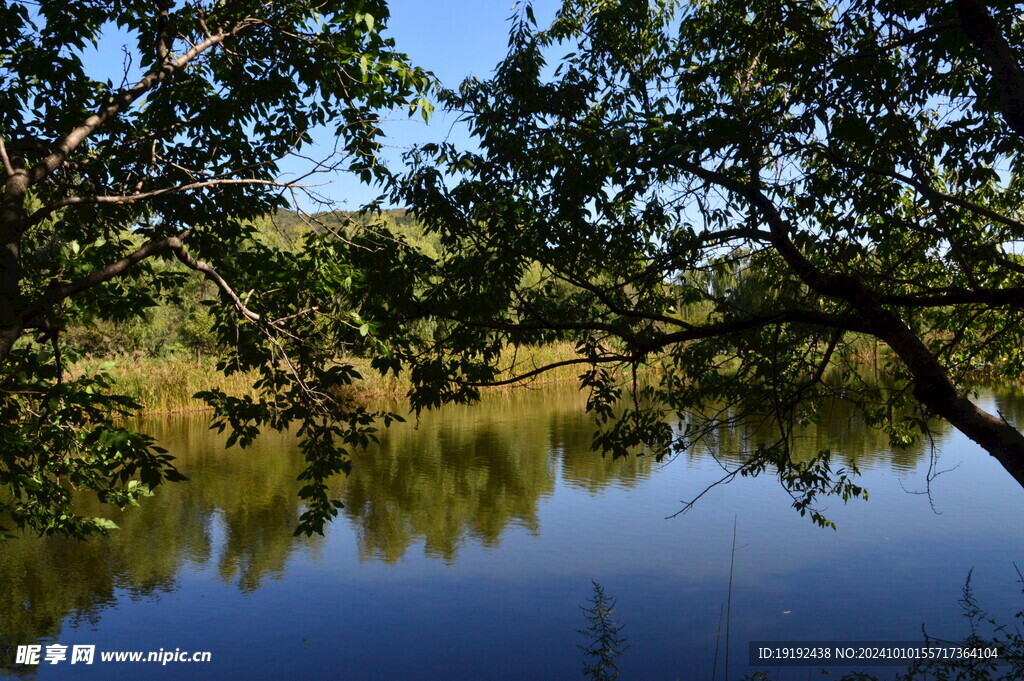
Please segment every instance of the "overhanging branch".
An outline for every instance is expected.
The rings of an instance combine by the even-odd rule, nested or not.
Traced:
[[[122,91],[105,104],[100,107],[80,125],[55,144],[55,150],[32,169],[29,175],[29,183],[34,184],[42,180],[62,165],[70,154],[86,139],[105,123],[129,107],[146,93],[197,58],[206,51],[260,22],[251,18],[245,18],[208,36],[203,40],[193,46],[176,59],[159,64],[132,87]]]
[[[237,178],[231,179],[216,179],[190,183],[147,192],[125,195],[78,196],[66,198],[38,209],[23,222],[23,229],[27,229],[43,220],[61,208],[80,205],[111,204],[121,204],[138,202],[170,194],[217,186],[230,185],[260,185],[283,188],[299,189],[311,186],[289,182],[281,182],[268,180]]]
[[[172,251],[176,258],[191,269],[201,272],[218,286],[221,291],[230,299],[233,305],[244,318],[257,323],[262,321],[262,316],[248,309],[231,287],[210,265],[194,258],[185,250],[182,240],[188,236],[188,231],[180,235],[153,240],[123,258],[72,282],[51,288],[37,301],[27,306],[22,322],[29,328],[45,310],[61,301],[125,274],[137,263],[165,251]]]
[[[615,362],[628,362],[634,359],[625,355],[606,355],[598,357],[586,357],[550,363],[510,378],[497,381],[483,382],[467,382],[462,384],[471,387],[496,387],[518,383],[560,367],[583,364],[588,364],[592,365]]]

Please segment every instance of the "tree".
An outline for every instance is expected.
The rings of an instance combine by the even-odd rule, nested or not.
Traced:
[[[262,427],[284,428],[297,423],[307,467],[300,476],[306,508],[299,530],[315,532],[336,512],[325,481],[348,466],[344,447],[372,438],[375,413],[346,405],[336,391],[355,377],[353,368],[333,360],[347,344],[365,343],[366,327],[349,301],[360,275],[349,267],[340,235],[312,226],[297,249],[281,250],[254,239],[253,219],[273,214],[298,192],[316,198],[307,182],[319,173],[348,169],[369,181],[384,172],[377,160],[381,115],[395,108],[428,111],[429,75],[413,66],[381,32],[389,16],[382,0],[257,1],[252,0],[0,2],[0,156],[4,180],[0,214],[0,475],[0,529],[18,527],[83,536],[111,527],[103,518],[77,515],[72,507],[72,489],[97,493],[99,500],[124,507],[166,480],[181,479],[169,455],[122,422],[140,407],[112,389],[108,375],[69,376],[64,367],[77,351],[62,340],[61,328],[95,319],[136,319],[158,299],[173,300],[186,276],[206,276],[219,290],[220,304],[213,307],[217,331],[232,350],[221,366],[226,371],[260,367],[259,398],[242,400],[213,392],[204,393],[219,415],[214,425],[231,430],[228,442],[249,443]],[[104,81],[92,78],[86,52],[124,37],[124,71]],[[326,159],[310,158],[311,132],[320,125],[336,129],[338,145]],[[305,176],[292,170],[308,161]]]
[[[795,507],[825,525],[813,502],[819,494],[863,495],[848,469],[833,470],[828,450],[807,461],[791,456],[795,428],[818,417],[823,400],[849,400],[898,447],[923,437],[933,416],[946,420],[980,445],[1024,485],[1024,435],[1004,418],[981,409],[971,387],[980,372],[996,380],[1017,381],[1024,370],[1023,144],[1024,24],[1011,3],[781,0],[676,3],[669,0],[567,0],[551,25],[540,30],[528,5],[513,18],[509,52],[488,81],[469,80],[440,98],[449,109],[463,112],[479,149],[465,152],[449,144],[424,146],[410,155],[411,171],[391,189],[444,243],[439,258],[377,253],[373,276],[405,285],[399,295],[376,298],[375,319],[403,319],[394,329],[396,355],[378,366],[412,365],[417,408],[475,399],[481,386],[525,380],[553,367],[498,367],[501,347],[567,339],[577,342],[580,377],[601,427],[595,445],[616,456],[639,450],[666,457],[724,426],[747,422],[775,432],[773,445],[747,445],[744,463],[729,467],[724,479],[772,470],[793,494]],[[406,320],[435,318],[440,325],[430,338],[409,333]],[[856,357],[881,361],[881,378],[868,381]],[[524,273],[539,263],[543,276],[528,282]]]

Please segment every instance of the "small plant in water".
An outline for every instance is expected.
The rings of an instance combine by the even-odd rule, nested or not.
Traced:
[[[961,645],[968,648],[999,648],[999,661],[989,658],[970,658],[963,660],[940,660],[925,662],[915,665],[901,681],[935,680],[940,681],[1018,681],[1024,677],[1024,610],[1015,614],[1016,625],[998,622],[980,605],[971,586],[972,570],[968,575],[960,601],[963,613],[970,623],[970,632]],[[1024,594],[1024,575],[1015,563],[1019,583]],[[931,642],[937,641],[926,634],[926,641]]]
[[[983,650],[995,648],[999,650],[998,660],[983,656],[920,661],[909,667],[906,672],[897,674],[896,681],[1019,681],[1024,679],[1024,610],[1015,615],[1016,625],[1000,623],[979,604],[971,585],[972,573],[969,573],[961,595],[960,604],[964,615],[970,623],[970,632],[959,644],[925,635],[925,643],[931,645],[958,645],[968,649],[975,648]],[[861,672],[844,675],[837,681],[879,681],[878,677]],[[743,681],[768,681],[774,677],[763,671],[757,671]],[[1018,579],[1024,594],[1024,574],[1017,567]]]
[[[583,667],[584,675],[596,681],[612,681],[618,678],[619,673],[615,660],[628,648],[627,639],[621,636],[622,626],[612,619],[616,602],[605,594],[604,588],[596,581],[592,581],[594,596],[587,600],[588,606],[580,606],[584,612],[588,627],[577,631],[588,639],[588,644],[578,646],[584,653]]]

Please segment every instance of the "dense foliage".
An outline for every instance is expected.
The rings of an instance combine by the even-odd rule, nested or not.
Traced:
[[[488,81],[470,79],[442,96],[448,108],[464,113],[479,149],[427,144],[409,156],[414,168],[392,190],[444,243],[439,258],[381,248],[367,270],[380,291],[374,319],[391,320],[396,355],[379,366],[412,366],[416,407],[475,398],[481,386],[504,382],[501,347],[573,339],[590,408],[603,425],[595,444],[616,457],[640,450],[662,458],[732,425],[747,422],[775,435],[771,443],[741,443],[742,464],[725,466],[724,478],[773,471],[794,497],[795,507],[825,524],[814,503],[821,494],[863,495],[847,468],[834,469],[829,450],[803,461],[791,455],[800,425],[817,419],[826,400],[849,400],[898,447],[928,434],[930,417],[940,416],[976,440],[1024,485],[1024,438],[1008,421],[977,406],[968,380],[982,370],[1000,379],[1017,380],[1024,369],[1022,313],[1024,158],[1017,120],[1024,106],[1024,22],[1010,4],[905,2],[731,1],[567,0],[550,27],[538,28],[530,6],[515,15],[508,55]],[[866,380],[856,360],[874,356],[884,364],[880,379]],[[430,335],[410,332],[412,318],[437,321]],[[523,379],[549,367],[522,367]]]
[[[229,351],[230,344],[213,329],[214,315],[210,309],[212,300],[217,297],[217,287],[209,279],[185,275],[180,286],[174,289],[173,294],[155,298],[156,305],[144,309],[140,315],[123,320],[115,313],[110,316],[92,316],[68,322],[62,330],[62,341],[76,348],[92,360],[116,360],[121,364],[140,358],[167,360],[190,358],[221,357]],[[307,216],[292,210],[280,210],[248,222],[247,228],[252,229],[251,240],[261,246],[292,253],[300,251],[306,237],[312,232],[331,230],[337,233],[349,233],[353,230],[349,223],[354,216],[330,212]],[[402,211],[389,210],[377,218],[421,248],[430,251],[432,245],[425,239],[417,225],[405,217]],[[168,269],[186,275],[190,270],[178,261],[157,261],[151,264],[156,272]]]
[[[107,375],[69,375],[65,369],[82,352],[71,330],[90,329],[95,320],[128,325],[138,322],[154,304],[196,295],[196,280],[205,277],[221,299],[195,327],[216,332],[200,340],[227,348],[224,371],[258,368],[257,398],[236,399],[212,390],[203,396],[217,409],[219,428],[230,428],[229,443],[249,443],[261,428],[297,426],[306,463],[300,494],[307,504],[299,529],[312,533],[338,511],[327,495],[326,479],[346,468],[345,447],[372,438],[375,415],[337,398],[337,390],[355,378],[351,367],[333,362],[339,347],[366,343],[367,327],[349,301],[361,278],[347,263],[347,243],[325,229],[309,229],[295,247],[285,248],[258,238],[253,221],[278,211],[298,192],[311,192],[309,176],[294,176],[304,162],[312,174],[347,169],[369,180],[384,173],[377,162],[380,114],[398,106],[425,110],[429,75],[413,67],[382,32],[389,14],[380,0],[270,2],[74,1],[0,2],[0,150],[4,180],[0,224],[0,528],[28,527],[40,532],[85,535],[107,529],[110,521],[74,512],[71,491],[94,492],[100,500],[124,507],[162,482],[181,478],[170,456],[125,423],[139,405],[114,391]],[[310,158],[311,132],[320,125],[336,131],[338,144],[329,158]],[[98,81],[94,48],[110,53],[124,39],[124,64]]]
[[[848,467],[834,467],[831,451],[795,457],[794,440],[831,399],[849,401],[896,446],[908,446],[930,432],[929,418],[940,416],[978,442],[1024,485],[1024,436],[1006,419],[980,407],[969,382],[979,371],[1012,380],[1022,373],[1021,138],[1024,128],[1024,23],[1009,4],[797,0],[672,2],[668,0],[567,0],[550,27],[539,28],[528,4],[516,12],[508,55],[488,81],[471,80],[440,98],[464,114],[479,147],[427,145],[411,154],[408,174],[394,178],[378,164],[379,111],[399,106],[427,113],[430,82],[380,33],[389,15],[379,0],[313,2],[52,2],[0,3],[0,158],[5,179],[0,212],[0,424],[0,525],[84,536],[110,524],[72,510],[73,488],[123,507],[177,473],[168,454],[123,424],[139,406],[113,389],[107,375],[70,375],[65,369],[107,324],[136,325],[156,303],[183,303],[215,290],[218,300],[190,319],[190,344],[223,350],[223,371],[258,370],[255,398],[204,391],[231,443],[249,444],[262,428],[297,428],[305,455],[300,531],[316,532],[337,512],[326,481],[349,466],[345,449],[372,439],[377,415],[344,399],[357,372],[340,358],[351,352],[372,355],[380,372],[410,371],[414,408],[475,399],[482,386],[520,381],[557,367],[577,366],[600,427],[594,444],[616,457],[642,451],[660,458],[729,433],[749,433],[723,461],[724,478],[773,471],[793,495],[796,508],[826,525],[815,504],[820,495],[863,496]],[[378,223],[363,231],[312,215],[297,241],[283,245],[261,238],[257,222],[279,213],[294,192],[313,192],[305,177],[281,179],[282,164],[308,159],[310,130],[321,125],[338,133],[336,153],[309,166],[312,174],[343,169],[387,183],[393,203],[409,207],[427,233]],[[90,76],[83,55],[113,34],[129,37],[123,70],[102,81]],[[569,340],[579,356],[544,366],[507,365],[510,347]],[[857,361],[867,356],[882,363],[881,375],[865,376]]]

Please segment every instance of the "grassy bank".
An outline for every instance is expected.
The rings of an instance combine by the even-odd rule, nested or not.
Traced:
[[[246,372],[225,376],[216,369],[216,359],[211,357],[198,358],[181,355],[171,355],[159,358],[123,356],[90,359],[79,363],[72,368],[72,374],[93,373],[103,365],[114,381],[116,390],[135,399],[144,405],[144,413],[167,413],[202,410],[207,408],[204,402],[192,396],[202,390],[218,389],[235,396],[256,395],[251,386],[257,376],[257,372]],[[353,357],[346,360],[356,367],[363,379],[352,386],[352,397],[365,399],[403,397],[411,386],[408,374],[382,376],[370,367],[369,359]],[[576,357],[573,344],[564,343],[520,349],[517,353],[507,352],[503,360],[503,366],[516,366],[515,374],[525,373],[537,367],[570,359]],[[572,365],[557,368],[535,378],[533,383],[574,380],[582,370],[580,366]]]
[[[216,359],[175,356],[157,358],[147,357],[115,356],[82,361],[72,367],[71,374],[91,373],[101,370],[109,374],[114,382],[114,390],[135,399],[143,405],[146,413],[164,413],[199,410],[207,408],[204,402],[193,398],[194,394],[202,390],[219,389],[236,396],[249,394],[256,395],[251,386],[256,377],[255,372],[238,373],[227,377],[216,369]]]

